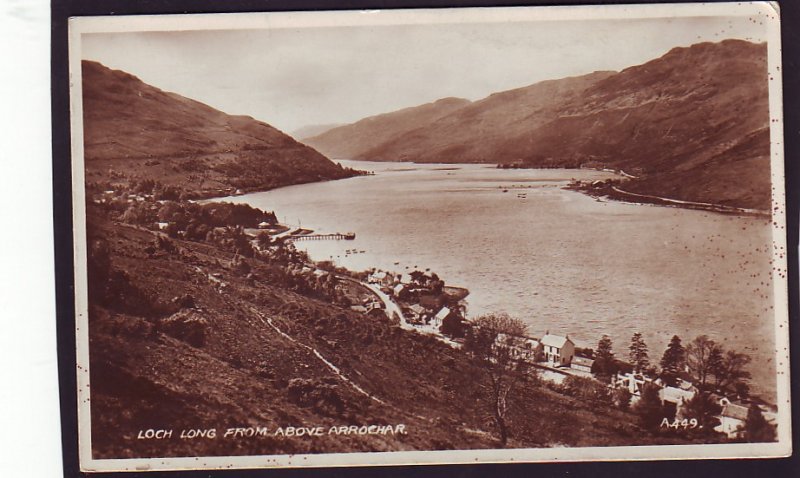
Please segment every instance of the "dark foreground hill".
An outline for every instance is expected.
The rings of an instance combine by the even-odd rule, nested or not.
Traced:
[[[229,115],[196,101],[148,85],[128,73],[110,69],[93,61],[82,61],[83,85],[84,146],[87,183],[130,183],[135,181],[152,180],[194,196],[218,195],[240,190],[261,190],[293,184],[347,177],[353,173],[338,166],[313,149],[300,143],[269,125],[249,117]]]
[[[391,138],[373,137],[371,143],[356,142],[360,148],[351,155],[355,159],[387,161],[498,163],[527,167],[599,167],[619,169],[638,177],[625,183],[624,188],[632,192],[684,200],[770,210],[770,157],[766,45],[728,39],[719,43],[705,43],[674,49],[658,59],[617,72],[598,72],[580,77],[546,81],[523,88],[497,93],[428,122],[418,122],[414,130],[400,129]],[[341,144],[353,144],[352,138],[359,135],[362,121],[349,126],[351,135],[339,137]],[[334,150],[337,145],[325,143],[321,150]],[[307,141],[317,146],[319,137]]]
[[[144,227],[117,222],[113,209],[90,203],[88,214],[89,248],[89,315],[92,441],[94,458],[150,457],[495,448],[497,444],[484,371],[464,352],[430,337],[405,330],[381,313],[367,315],[326,299],[324,281],[301,271],[306,260],[287,249],[275,248],[267,256],[242,254],[241,236],[234,227],[215,230],[198,240],[173,239]],[[652,433],[639,428],[636,415],[611,405],[564,395],[527,378],[508,399],[512,406],[510,447],[587,446],[686,443],[685,437]],[[329,434],[330,427],[403,424],[406,434]],[[273,436],[278,427],[324,428],[320,437]],[[224,438],[227,428],[267,427],[270,436]],[[173,436],[165,440],[139,439],[139,431],[173,429]],[[216,438],[181,439],[182,430],[216,430]],[[167,202],[154,208],[181,210],[176,204]]]

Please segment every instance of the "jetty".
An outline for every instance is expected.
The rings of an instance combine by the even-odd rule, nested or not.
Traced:
[[[304,240],[353,240],[356,238],[356,234],[351,232],[345,233],[316,234],[295,235],[291,235],[286,237],[286,241],[292,241],[292,242]]]

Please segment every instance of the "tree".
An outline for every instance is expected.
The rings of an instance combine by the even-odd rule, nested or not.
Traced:
[[[641,393],[641,397],[635,406],[634,411],[638,416],[640,425],[647,430],[654,431],[659,427],[665,414],[664,408],[659,396],[659,387],[650,383],[645,383],[642,388]]]
[[[686,361],[690,372],[692,376],[696,381],[696,385],[702,390],[706,390],[709,379],[713,374],[715,370],[719,370],[723,361],[722,354],[722,348],[704,334],[695,338],[686,348]]]
[[[515,386],[527,369],[527,362],[515,359],[513,348],[518,345],[522,345],[527,327],[524,323],[505,314],[489,314],[476,318],[467,335],[464,348],[470,354],[485,373],[486,382],[482,386],[489,391],[489,403],[493,420],[498,429],[500,446],[504,447],[507,443],[510,433],[508,421],[508,413],[511,406],[510,397]]]
[[[737,394],[746,396],[749,388],[747,382],[751,377],[750,372],[745,369],[752,359],[746,354],[729,350],[712,371],[715,381],[714,385],[719,390],[723,392],[732,387]]]
[[[715,433],[714,428],[718,426],[720,422],[718,417],[722,411],[722,407],[713,397],[708,391],[700,390],[689,400],[685,403],[682,415],[688,419],[696,419],[699,425],[697,429],[699,435],[710,435]]]
[[[630,392],[627,388],[619,388],[614,391],[613,395],[613,399],[616,406],[622,410],[628,410],[630,407],[632,398],[632,394]]]
[[[660,364],[662,371],[661,377],[665,384],[672,386],[676,384],[678,376],[685,368],[686,360],[686,353],[684,348],[681,343],[681,339],[675,334],[671,340],[661,359]]]
[[[629,349],[629,357],[631,362],[634,366],[635,371],[639,373],[648,368],[650,364],[649,359],[647,346],[643,339],[642,334],[637,331],[632,337]]]
[[[774,442],[776,439],[776,431],[774,426],[766,421],[759,407],[755,404],[751,404],[749,408],[747,417],[745,422],[741,429],[743,439],[748,442]]]
[[[612,348],[612,341],[608,335],[603,335],[598,344],[595,360],[593,366],[593,373],[602,377],[610,377],[615,371],[614,354]]]

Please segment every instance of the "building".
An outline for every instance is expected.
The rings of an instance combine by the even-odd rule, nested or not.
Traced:
[[[427,312],[425,308],[417,304],[413,304],[408,307],[406,313],[411,322],[422,323],[423,319]]]
[[[694,387],[687,389],[676,387],[666,386],[659,390],[659,397],[663,404],[674,404],[676,409],[679,409],[695,396],[696,390]]]
[[[740,434],[740,430],[744,425],[746,421],[748,413],[748,407],[738,404],[732,403],[724,399],[721,403],[723,406],[722,412],[720,416],[720,424],[714,430],[723,433],[724,433],[730,438],[735,438]]]
[[[511,357],[517,360],[523,360],[531,362],[538,361],[541,354],[542,348],[541,344],[538,340],[529,337],[512,335],[503,333],[499,333],[495,340],[495,346],[509,348]]]
[[[431,317],[430,324],[436,327],[440,327],[445,319],[453,313],[450,308],[446,307],[442,307],[436,314]]]
[[[550,364],[556,366],[569,366],[574,356],[575,348],[575,344],[567,337],[558,336],[548,332],[541,338],[542,351],[544,360]]]
[[[640,397],[642,389],[647,380],[642,374],[625,373],[623,374],[617,374],[612,383],[615,388],[626,388],[630,394],[635,397]]]
[[[575,370],[587,373],[591,373],[594,360],[584,357],[579,356],[575,356],[572,360],[570,367]]]

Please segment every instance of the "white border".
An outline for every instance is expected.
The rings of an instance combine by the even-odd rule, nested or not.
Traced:
[[[256,468],[519,462],[616,461],[666,459],[788,457],[792,451],[789,376],[788,294],[786,275],[785,192],[783,187],[776,188],[773,235],[776,246],[784,251],[783,260],[773,251],[778,270],[773,273],[776,324],[775,329],[778,418],[778,443],[764,444],[673,445],[653,446],[396,452],[250,456],[124,459],[91,459],[89,394],[88,305],[86,282],[86,248],[81,71],[81,35],[87,33],[154,31],[302,28],[335,26],[552,21],[602,19],[737,16],[760,15],[767,25],[770,120],[770,131],[772,158],[772,185],[784,185],[780,28],[777,5],[763,2],[749,3],[675,4],[439,9],[366,11],[243,13],[228,14],[88,17],[70,18],[69,25],[73,200],[77,357],[77,375],[79,410],[79,450],[81,469],[88,472],[205,469],[235,469]]]

